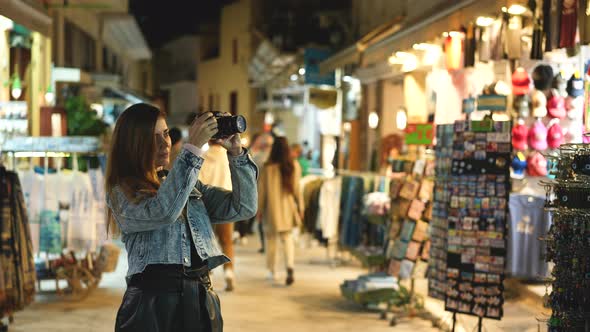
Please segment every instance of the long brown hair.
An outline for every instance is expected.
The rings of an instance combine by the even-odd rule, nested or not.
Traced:
[[[267,164],[278,164],[280,169],[281,177],[281,183],[283,187],[288,193],[293,194],[294,192],[294,181],[293,176],[295,169],[288,142],[285,137],[276,137],[273,143],[270,154]]]
[[[131,106],[122,113],[116,123],[113,133],[111,145],[107,161],[106,180],[105,187],[107,195],[111,195],[114,188],[119,187],[129,200],[136,202],[147,196],[155,194],[160,184],[156,171],[154,156],[156,151],[156,143],[154,133],[156,124],[159,118],[165,118],[165,114],[157,108],[149,104],[139,103]],[[107,231],[114,236],[118,235],[120,231],[109,208],[107,212],[108,218]]]

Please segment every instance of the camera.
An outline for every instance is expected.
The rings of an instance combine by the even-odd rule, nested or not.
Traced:
[[[216,139],[224,139],[238,133],[242,133],[246,131],[247,125],[245,117],[240,115],[230,116],[225,116],[220,112],[213,112],[214,115],[217,121],[218,127],[218,133],[211,138]]]

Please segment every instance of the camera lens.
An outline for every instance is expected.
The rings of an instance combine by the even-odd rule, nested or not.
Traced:
[[[214,114],[216,115],[218,126],[218,132],[213,138],[217,139],[222,138],[226,138],[231,136],[237,133],[242,133],[246,131],[247,125],[245,117],[240,115],[236,116],[223,116],[219,113]]]

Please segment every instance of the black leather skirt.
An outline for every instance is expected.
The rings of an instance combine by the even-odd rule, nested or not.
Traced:
[[[181,265],[149,265],[144,272],[134,275],[127,280],[128,287],[125,293],[116,318],[115,332],[223,332],[223,321],[221,315],[219,298],[212,289],[208,270],[206,266],[199,269],[186,269]]]

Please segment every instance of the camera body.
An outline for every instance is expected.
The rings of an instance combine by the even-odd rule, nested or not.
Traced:
[[[217,121],[218,127],[218,133],[211,138],[216,139],[224,139],[230,137],[235,134],[242,133],[246,131],[247,125],[245,117],[240,115],[230,116],[225,116],[220,112],[213,112],[214,115]]]

